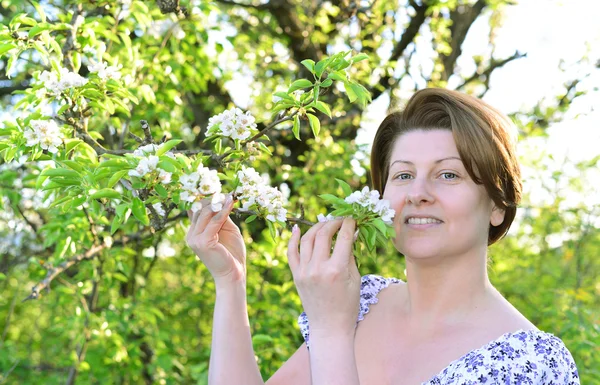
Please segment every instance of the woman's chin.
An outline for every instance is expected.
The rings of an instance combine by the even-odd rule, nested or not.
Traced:
[[[421,243],[417,242],[400,245],[396,246],[396,248],[399,252],[405,256],[407,260],[428,260],[440,256],[443,252],[443,248],[441,248],[436,245],[432,245],[430,241],[426,243]]]

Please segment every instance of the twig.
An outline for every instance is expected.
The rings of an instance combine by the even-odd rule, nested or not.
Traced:
[[[83,210],[89,223],[90,227],[90,231],[92,234],[94,239],[94,243],[97,244],[101,243],[99,241],[99,239],[96,230],[95,230],[93,221],[90,216],[86,208],[84,207],[83,206]]]
[[[64,45],[62,49],[63,61],[63,66],[70,71],[74,71],[74,67],[70,53],[75,48],[76,34],[77,30],[82,22],[85,20],[81,16],[83,11],[83,7],[82,3],[78,3],[76,7],[73,14],[72,18],[70,22],[71,28],[67,33],[67,37]]]
[[[21,302],[33,299],[38,299],[41,291],[45,288],[49,288],[50,282],[60,274],[70,267],[84,260],[88,260],[93,258],[99,253],[106,248],[106,245],[102,244],[93,247],[85,253],[78,255],[69,260],[65,261],[55,268],[54,267],[49,269],[46,276],[44,280],[34,286],[30,295]]]
[[[153,139],[150,127],[147,121],[145,120],[140,120],[142,130],[143,130],[145,138],[144,139],[141,145],[145,145],[154,143],[154,139]]]

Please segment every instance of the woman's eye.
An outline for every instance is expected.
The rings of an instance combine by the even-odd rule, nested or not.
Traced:
[[[407,173],[399,173],[401,174],[397,174],[394,178],[395,179],[407,180],[408,179],[412,176],[411,175]]]
[[[455,174],[450,172],[446,172],[441,174],[441,175],[446,177],[442,178],[448,180],[453,180],[458,178],[459,177]]]

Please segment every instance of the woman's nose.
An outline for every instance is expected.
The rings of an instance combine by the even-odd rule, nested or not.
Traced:
[[[406,203],[412,204],[416,206],[429,202],[429,203],[433,202],[433,197],[429,190],[429,186],[427,185],[427,181],[415,179],[411,184],[407,193],[406,198]]]

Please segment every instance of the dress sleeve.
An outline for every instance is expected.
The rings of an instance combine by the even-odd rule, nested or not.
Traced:
[[[401,280],[394,278],[386,278],[376,275],[370,274],[361,277],[360,306],[359,313],[357,319],[356,324],[364,319],[365,315],[369,312],[369,308],[371,304],[376,304],[378,301],[377,294],[392,283],[400,283]],[[303,337],[306,343],[307,347],[309,347],[309,324],[307,316],[305,312],[302,312],[297,320]]]
[[[533,384],[540,385],[554,384],[575,385],[580,385],[580,381],[577,367],[571,354],[561,339],[553,335],[548,338],[539,339],[534,343],[535,355],[538,357],[537,362],[539,374],[537,381]]]

